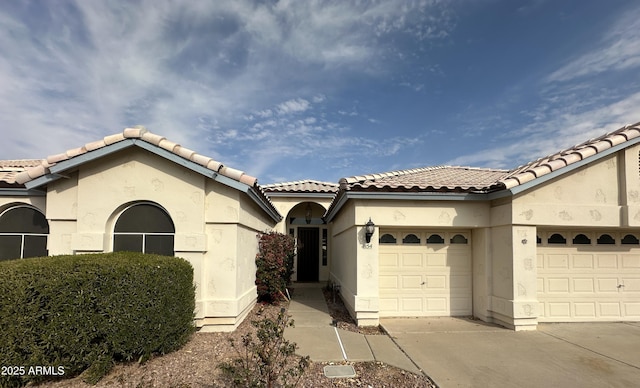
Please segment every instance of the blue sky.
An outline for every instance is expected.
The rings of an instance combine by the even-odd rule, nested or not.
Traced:
[[[640,2],[619,0],[527,1],[508,0],[374,1],[58,1],[5,1],[0,4],[0,159],[46,157],[140,124],[189,148],[258,177],[261,183],[307,179],[335,181],[344,176],[444,164],[483,167],[510,168],[640,120]]]

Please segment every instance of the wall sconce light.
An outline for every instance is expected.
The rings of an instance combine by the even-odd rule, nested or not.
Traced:
[[[305,216],[305,220],[306,224],[310,224],[312,219],[312,210],[311,203],[308,203],[306,210]]]
[[[374,233],[375,229],[375,225],[370,218],[368,222],[365,225],[365,232],[366,242],[369,243],[371,242],[371,238]]]

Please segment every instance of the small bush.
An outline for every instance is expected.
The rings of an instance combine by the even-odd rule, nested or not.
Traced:
[[[259,234],[259,251],[256,257],[257,272],[256,273],[256,281],[258,296],[259,300],[271,303],[275,303],[283,298],[286,287],[290,282],[293,271],[295,244],[293,237],[275,232]]]
[[[172,257],[126,252],[104,254],[48,257],[0,262],[0,360],[2,365],[63,367],[65,379],[82,373],[85,381],[95,383],[108,372],[115,361],[145,360],[155,353],[164,354],[180,348],[187,341],[194,330],[193,324],[195,301],[192,267],[186,260]],[[25,373],[21,376],[0,377],[0,386],[17,386],[31,381],[36,382],[53,378]]]
[[[287,326],[294,326],[293,321],[288,318],[283,307],[275,320],[268,318],[251,322],[253,326],[257,328],[256,340],[252,334],[248,334],[242,337],[242,348],[239,348],[231,338],[230,340],[232,346],[239,356],[231,362],[223,362],[220,367],[237,387],[296,387],[310,363],[308,356],[299,358],[296,362],[291,359],[295,357],[296,344],[284,339],[284,331]]]

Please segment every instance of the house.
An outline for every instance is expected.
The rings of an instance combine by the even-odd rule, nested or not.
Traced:
[[[194,267],[197,292],[196,324],[206,330],[231,330],[242,320],[256,299],[254,280],[258,231],[275,230],[297,238],[296,280],[339,283],[342,298],[359,325],[376,325],[382,317],[471,316],[516,330],[531,330],[540,322],[640,321],[640,122],[511,170],[447,166],[438,166],[342,178],[338,184],[308,180],[259,186],[257,179],[137,127],[43,160],[0,161],[0,258],[107,251],[127,249],[172,254],[188,259]]]

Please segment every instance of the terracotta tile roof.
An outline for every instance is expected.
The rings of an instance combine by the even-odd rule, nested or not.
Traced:
[[[351,177],[340,179],[340,188],[353,191],[388,191],[411,192],[435,191],[454,192],[480,192],[488,190],[497,184],[498,180],[507,175],[509,171],[505,170],[451,166],[428,167]]]
[[[339,185],[335,183],[312,180],[303,180],[299,181],[294,181],[261,185],[265,192],[270,193],[282,192],[283,193],[335,193],[339,190]]]
[[[20,184],[15,182],[15,178],[17,174],[22,172],[29,168],[37,166],[42,164],[43,160],[39,159],[24,159],[22,160],[0,160],[0,186],[5,187],[23,187]]]
[[[25,183],[49,173],[48,168],[59,162],[71,159],[77,156],[82,155],[130,138],[142,140],[146,142],[162,148],[174,154],[191,161],[215,172],[250,186],[257,186],[257,178],[247,175],[243,172],[226,166],[208,157],[199,154],[189,149],[168,140],[164,137],[149,132],[143,127],[139,126],[132,128],[127,128],[121,133],[107,136],[100,140],[85,144],[84,146],[68,150],[63,153],[49,156],[39,164],[35,166],[31,166],[24,171],[18,173],[15,177],[15,181],[21,184]]]
[[[587,141],[556,153],[511,170],[509,174],[499,180],[506,190],[541,177],[552,172],[593,156],[632,139],[640,137],[640,123],[628,125],[617,130]]]

